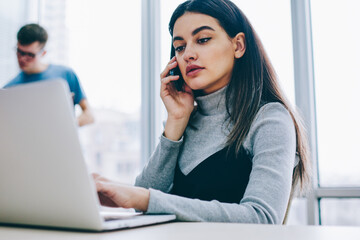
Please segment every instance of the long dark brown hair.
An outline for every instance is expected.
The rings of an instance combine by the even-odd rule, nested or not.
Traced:
[[[234,38],[237,34],[241,32],[245,34],[245,40],[246,50],[243,56],[235,61],[232,77],[228,85],[226,95],[226,107],[234,126],[228,137],[228,145],[238,153],[246,137],[258,111],[262,104],[273,102],[281,103],[289,112],[294,122],[296,133],[296,151],[299,161],[293,172],[293,178],[292,185],[294,190],[299,180],[302,189],[307,185],[309,178],[310,159],[309,159],[307,139],[301,119],[292,108],[282,91],[280,87],[274,70],[259,38],[247,18],[243,13],[235,4],[228,0],[189,0],[179,5],[174,12],[169,23],[169,30],[172,37],[173,35],[173,28],[176,20],[187,12],[192,12],[204,14],[215,18],[226,32],[230,38]]]

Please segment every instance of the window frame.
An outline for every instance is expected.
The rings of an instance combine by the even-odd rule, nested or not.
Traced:
[[[148,160],[154,150],[161,130],[159,126],[161,112],[160,91],[160,82],[159,78],[160,72],[160,26],[160,0],[142,0],[142,18],[141,22],[142,34],[142,48],[141,52],[142,62],[141,71],[142,69],[141,78],[142,97],[141,104],[141,161],[144,165]]]

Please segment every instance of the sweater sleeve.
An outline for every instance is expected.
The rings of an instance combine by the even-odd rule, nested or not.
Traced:
[[[154,152],[138,177],[136,178],[135,185],[140,187],[157,189],[164,192],[169,192],[171,189],[174,177],[175,169],[180,148],[183,142],[183,138],[177,141],[172,141],[161,135],[159,144],[157,146]]]
[[[240,203],[222,203],[216,200],[210,201],[206,201],[186,198],[165,193],[154,189],[150,189],[150,197],[148,211],[150,213],[172,213],[176,214],[178,220],[185,221],[233,222],[246,223],[256,223],[281,224],[286,210],[291,188],[291,181],[295,158],[296,144],[296,140],[295,129],[290,115],[286,109],[280,104],[276,103],[270,103],[262,107],[256,117],[245,140],[244,145],[253,155],[253,164],[247,187],[243,198]]]

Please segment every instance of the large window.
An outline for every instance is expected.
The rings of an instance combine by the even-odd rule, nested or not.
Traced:
[[[87,161],[92,168],[110,178],[117,179],[123,182],[132,182],[140,167],[140,130],[141,76],[141,0],[128,1],[124,8],[124,2],[115,0],[94,0],[88,1],[72,0],[67,2],[67,20],[66,24],[69,32],[69,63],[78,73],[94,111],[96,119],[95,124],[80,129],[80,135],[83,143]]]
[[[70,65],[77,69],[95,112],[96,124],[79,130],[84,144],[84,149],[88,162],[96,170],[111,178],[120,180],[124,182],[132,182],[140,166],[140,121],[141,85],[141,33],[140,29],[141,15],[141,0],[127,2],[125,8],[122,1],[111,0],[101,1],[97,0],[85,1],[68,1],[67,11],[68,15],[67,23],[69,30],[69,47]]]

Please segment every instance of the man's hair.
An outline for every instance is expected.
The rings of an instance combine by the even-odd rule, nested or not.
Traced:
[[[27,24],[20,28],[20,29],[17,34],[17,38],[18,42],[22,45],[28,45],[33,43],[37,41],[44,47],[48,39],[48,35],[45,29],[39,25],[37,24]]]

